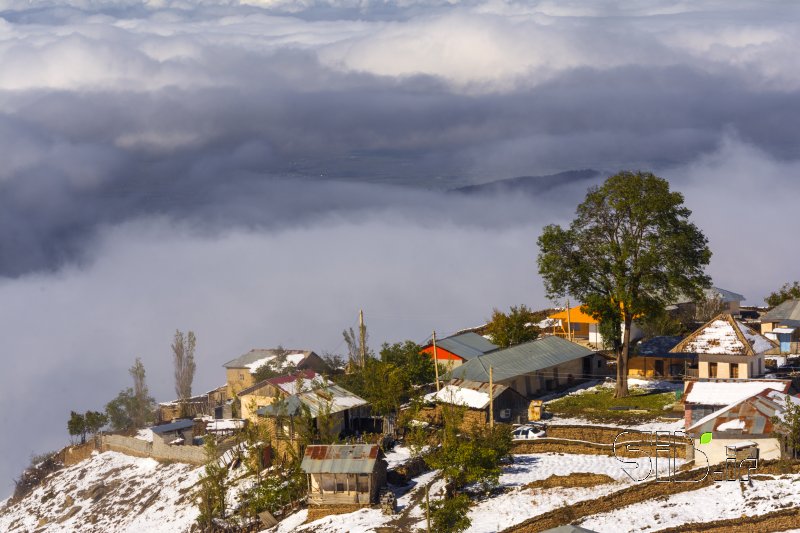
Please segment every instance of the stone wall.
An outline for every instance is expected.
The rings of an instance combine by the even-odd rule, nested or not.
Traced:
[[[96,449],[94,440],[93,439],[81,445],[69,446],[63,450],[63,462],[64,466],[71,466],[80,462],[90,457],[92,453]]]
[[[317,520],[326,516],[351,513],[359,510],[369,505],[357,504],[341,504],[343,505],[327,506],[315,506],[313,505],[308,507],[308,513],[306,523]]]
[[[152,443],[140,439],[118,435],[103,435],[102,440],[102,451],[110,450],[138,457],[148,457],[163,461],[172,461],[199,465],[205,463],[207,459],[204,447],[200,446],[190,446],[186,445],[174,446],[167,445],[157,439]]]

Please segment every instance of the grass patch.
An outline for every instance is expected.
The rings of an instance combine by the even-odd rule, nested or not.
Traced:
[[[547,489],[559,487],[592,487],[615,482],[615,480],[606,474],[586,473],[574,473],[565,476],[553,475],[545,479],[534,481],[525,485],[525,488],[538,489]]]
[[[664,416],[666,406],[675,402],[675,392],[659,392],[636,388],[631,389],[630,396],[623,398],[615,398],[613,389],[606,387],[597,387],[581,394],[570,395],[547,403],[547,411],[561,416],[576,417],[605,422],[651,420]]]

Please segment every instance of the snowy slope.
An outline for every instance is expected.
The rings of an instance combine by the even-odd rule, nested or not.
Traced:
[[[192,501],[192,489],[204,469],[184,464],[163,464],[151,459],[137,458],[114,452],[105,452],[55,473],[29,495],[18,503],[0,510],[0,532],[55,532],[78,531],[90,533],[110,531],[136,533],[143,532],[187,532],[197,517],[197,510]]]

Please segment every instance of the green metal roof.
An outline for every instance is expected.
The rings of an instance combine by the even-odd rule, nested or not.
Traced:
[[[483,337],[473,332],[467,332],[442,339],[437,342],[437,346],[468,360],[478,357],[486,353],[497,349],[498,347]]]
[[[580,345],[555,336],[547,336],[532,341],[489,353],[471,360],[455,368],[452,373],[452,377],[474,381],[489,382],[489,367],[493,367],[493,380],[500,381],[510,379],[590,355],[594,352]]]

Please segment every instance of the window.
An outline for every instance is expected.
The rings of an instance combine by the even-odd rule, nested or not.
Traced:
[[[717,377],[717,368],[718,364],[716,362],[713,362],[709,363],[709,377],[713,378]]]
[[[240,371],[239,375],[239,379],[240,381],[244,381],[244,373],[241,373]]]
[[[736,363],[731,363],[731,377],[734,378],[739,378],[739,365]]]

